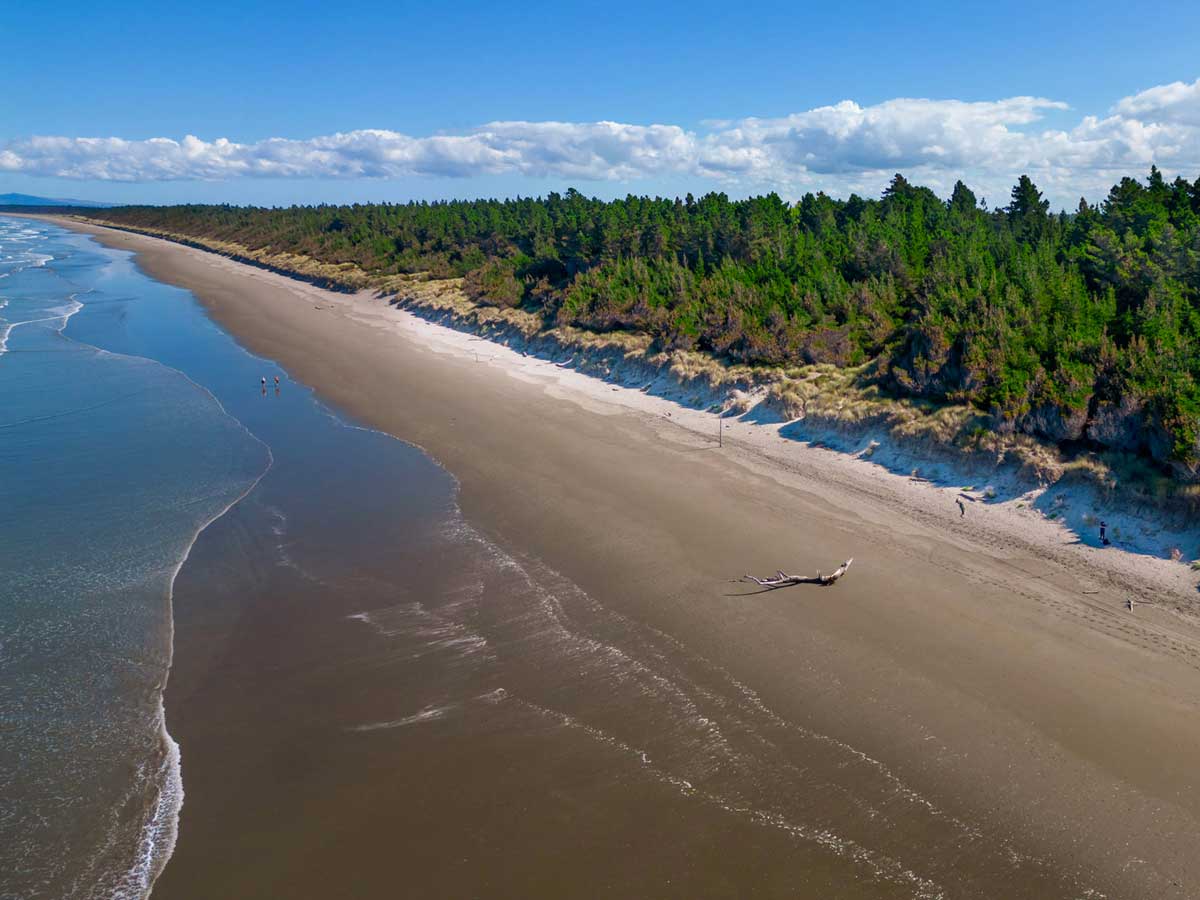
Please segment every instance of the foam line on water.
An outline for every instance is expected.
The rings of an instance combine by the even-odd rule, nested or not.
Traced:
[[[689,780],[673,774],[655,763],[648,751],[630,744],[569,714],[509,695],[508,699],[569,729],[580,731],[598,742],[635,759],[656,780],[675,789],[683,796],[696,797],[729,813],[748,819],[756,824],[781,830],[800,841],[819,846],[840,858],[848,859],[868,869],[876,876],[891,882],[910,886],[919,900],[940,900],[945,897],[945,890],[931,879],[922,876],[890,857],[867,848],[826,828],[812,828],[790,820],[783,814],[758,808],[698,787]]]
[[[369,732],[381,730],[387,730],[434,721],[443,718],[450,712],[457,708],[457,704],[449,704],[442,706],[429,706],[411,715],[395,720],[371,723],[354,727],[350,730],[357,732]]]
[[[51,309],[62,310],[58,314],[39,318],[14,322],[6,322],[0,335],[0,355],[8,352],[7,345],[8,339],[13,329],[19,326],[45,322],[62,321],[57,331],[61,336],[71,318],[85,306],[76,299],[77,294],[72,294],[68,299],[70,305],[63,307],[56,307]]]

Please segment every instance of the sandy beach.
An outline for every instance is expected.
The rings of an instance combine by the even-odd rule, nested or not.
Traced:
[[[1194,897],[1200,894],[1200,797],[1194,769],[1200,753],[1200,608],[1195,574],[1176,562],[1101,548],[1016,503],[973,502],[962,517],[949,489],[897,475],[876,464],[780,437],[779,425],[725,419],[577,373],[423,320],[372,296],[336,294],[166,241],[56,219],[111,246],[134,251],[145,273],[194,292],[220,326],[355,419],[423,449],[455,478],[464,519],[498,548],[570,581],[602,608],[659,635],[681,655],[722,672],[780,722],[852,753],[864,770],[843,780],[890,784],[874,816],[887,858],[913,861],[916,878],[891,896],[1002,897]],[[204,755],[222,753],[221,727],[252,741],[225,704],[252,697],[258,725],[269,719],[275,671],[321,671],[317,622],[282,624],[270,605],[222,613],[241,643],[233,670],[211,652],[212,629],[188,633],[189,612],[176,610],[176,667],[166,694],[167,720],[181,744],[186,797],[178,847],[154,893],[163,897],[255,895],[238,884],[303,896],[395,896],[400,877],[391,864],[387,817],[356,817],[346,799],[388,795],[395,772],[383,750],[365,759],[332,739],[314,751],[340,780],[304,803],[281,793],[273,813],[288,825],[275,845],[255,831],[263,813],[234,752],[206,764]],[[636,843],[663,842],[663,855],[704,871],[704,854],[740,853],[747,872],[759,870],[790,837],[746,803],[736,834],[715,823],[690,850],[660,836],[676,826],[661,820]],[[630,896],[645,888],[634,881],[571,886],[569,860],[541,861],[560,880],[462,880],[443,896]],[[547,822],[576,823],[605,859],[623,850],[616,833],[673,806],[624,795],[624,809],[566,803]],[[852,556],[854,567],[838,585],[757,592],[741,575],[829,571]],[[791,877],[755,882],[759,896],[883,896],[847,884],[830,868],[824,888],[799,893]],[[271,848],[247,860],[234,882],[214,874],[231,848],[251,839]],[[711,885],[711,895],[738,896],[739,880],[726,869]],[[316,876],[343,864],[354,853],[354,883]],[[435,765],[409,747],[401,766]],[[654,893],[695,895],[696,880]],[[343,703],[336,691],[312,688],[324,705]],[[219,563],[219,538],[196,558]],[[820,767],[822,760],[791,755],[788,765]],[[539,791],[537,782],[513,775],[523,791]],[[833,806],[814,819],[839,821]]]

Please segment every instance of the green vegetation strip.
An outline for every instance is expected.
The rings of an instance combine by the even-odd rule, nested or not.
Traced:
[[[1078,458],[1109,454],[1146,485],[1165,475],[1177,485],[1200,481],[1200,179],[1167,181],[1154,169],[1145,182],[1124,178],[1097,208],[1082,201],[1074,213],[1053,214],[1032,181],[1022,176],[1005,207],[990,210],[960,181],[947,201],[897,175],[880,200],[809,195],[791,206],[774,194],[731,202],[723,193],[675,200],[634,196],[606,203],[571,191],[536,199],[273,209],[214,206],[140,207],[74,211],[86,217],[185,241],[334,287],[417,295],[478,319],[489,306],[496,320],[527,335],[552,331],[569,342],[590,336],[675,366],[715,369],[709,380],[764,384],[783,411],[925,431],[940,443],[979,447],[1034,436]]]

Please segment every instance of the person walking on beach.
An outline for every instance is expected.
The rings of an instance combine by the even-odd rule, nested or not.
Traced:
[[[1110,542],[1106,535],[1107,527],[1107,523],[1102,519],[1099,524],[1099,532],[1102,545],[1109,546]]]
[[[274,378],[275,394],[278,396],[280,393],[280,379],[278,375],[275,375]]]
[[[261,376],[261,390],[263,395],[265,396],[267,391],[267,380],[265,376]]]
[[[961,497],[956,497],[956,503],[960,511],[960,518],[965,517],[965,505]]]

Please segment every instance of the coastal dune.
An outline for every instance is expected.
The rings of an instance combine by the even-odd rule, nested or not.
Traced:
[[[835,867],[824,874],[841,896],[1192,897],[1200,893],[1200,861],[1194,852],[1200,812],[1194,769],[1200,745],[1200,634],[1194,577],[1177,564],[1085,546],[1053,524],[974,506],[964,519],[944,492],[734,420],[718,444],[714,417],[601,382],[431,324],[370,296],[337,294],[162,240],[57,219],[113,247],[131,250],[148,275],[191,290],[223,328],[358,421],[421,447],[454,476],[464,519],[494,546],[567,580],[605,611],[652,633],[676,666],[706,667],[742,692],[738,701],[807,736],[778,765],[835,768],[834,749],[865,768],[828,779],[853,795],[856,783],[887,782],[890,800],[872,807],[885,826],[853,823],[844,798],[798,797],[782,811],[756,805],[750,788],[711,793],[747,820],[736,841],[761,840],[760,850],[814,841],[822,829],[782,838],[776,820],[805,810],[816,823],[844,824],[871,856],[905,863],[876,869],[896,886],[892,894],[846,885]],[[189,634],[177,612],[176,667],[166,694],[167,720],[181,744],[186,798],[177,850],[154,892],[164,897],[211,896],[237,888],[212,874],[261,799],[238,788],[237,758],[256,759],[252,747],[221,760],[227,777],[189,780],[189,771],[205,772],[203,728],[219,727],[221,706],[270,684],[270,671],[289,651],[285,643],[240,666],[237,687],[223,683],[203,634]],[[354,866],[344,896],[393,896],[397,887],[380,814],[363,820],[376,837],[350,862],[347,841],[320,837],[353,830],[347,796],[360,803],[392,775],[380,756],[377,766],[340,774],[340,788],[272,812],[306,851],[302,863],[278,851],[246,861],[241,882],[300,890],[295,871]],[[833,587],[800,586],[766,593],[738,580],[745,574],[828,572],[852,556],[855,567]],[[597,836],[631,824],[595,798],[572,813]],[[462,882],[481,894],[539,893],[495,870],[490,881]],[[254,641],[274,640],[272,609],[254,610]],[[560,883],[542,885],[544,895],[614,895]],[[352,758],[333,738],[319,750],[331,768]],[[434,708],[390,724],[417,729],[443,714]],[[796,895],[791,874],[760,889],[767,895]],[[737,879],[713,882],[713,894],[737,896]],[[418,800],[403,816],[421,818]]]

